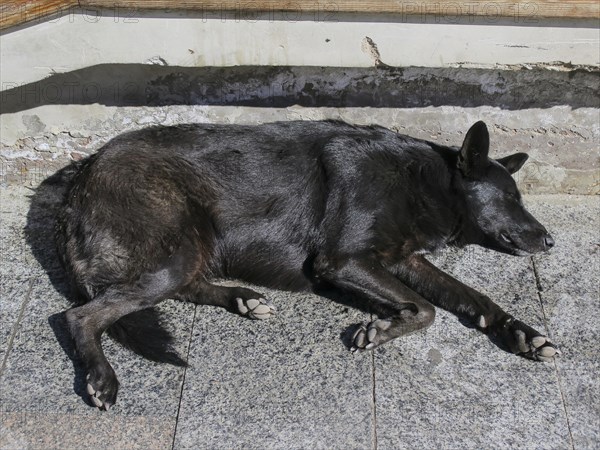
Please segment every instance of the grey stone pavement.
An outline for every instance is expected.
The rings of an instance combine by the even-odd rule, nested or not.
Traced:
[[[148,362],[106,339],[105,350],[121,381],[118,404],[107,413],[89,407],[82,398],[82,369],[72,355],[71,343],[64,330],[60,313],[69,307],[50,241],[52,211],[55,200],[52,195],[32,197],[34,190],[25,186],[0,186],[0,421],[0,449],[15,449],[473,449],[502,448],[547,449],[600,449],[600,359],[598,349],[600,338],[600,197],[554,196],[526,196],[526,205],[554,235],[557,244],[551,253],[528,258],[516,258],[476,248],[446,252],[433,258],[436,264],[490,296],[517,317],[549,335],[560,347],[564,355],[554,363],[536,363],[504,352],[479,331],[464,326],[453,316],[439,309],[435,324],[428,330],[392,342],[371,353],[351,354],[342,343],[345,329],[370,315],[317,296],[260,289],[278,306],[278,317],[264,322],[247,320],[216,308],[166,301],[160,307],[177,339],[177,349],[189,359],[188,369]]]

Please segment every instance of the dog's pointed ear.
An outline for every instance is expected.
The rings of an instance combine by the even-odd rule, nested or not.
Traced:
[[[488,157],[489,149],[489,134],[485,122],[479,121],[472,126],[467,133],[459,154],[458,163],[458,167],[464,176],[476,178],[482,174],[489,163]]]
[[[524,153],[515,153],[515,154],[501,158],[497,159],[496,161],[503,165],[507,169],[510,174],[513,174],[520,170],[525,163],[529,158],[528,154]]]

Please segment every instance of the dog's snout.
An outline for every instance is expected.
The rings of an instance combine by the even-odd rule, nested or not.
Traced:
[[[553,238],[548,234],[543,238],[546,249],[548,249],[552,248],[555,244],[555,242]]]

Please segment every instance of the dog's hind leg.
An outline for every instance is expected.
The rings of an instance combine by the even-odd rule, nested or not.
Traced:
[[[107,410],[115,403],[119,384],[113,369],[104,354],[101,344],[101,335],[113,324],[122,317],[140,310],[151,307],[174,294],[182,284],[182,268],[170,261],[171,265],[166,265],[155,271],[142,274],[135,282],[128,284],[115,284],[110,286],[88,303],[82,306],[66,311],[66,319],[78,353],[88,371],[88,382],[87,389],[92,402],[97,406]]]
[[[352,351],[367,349],[371,349],[397,337],[408,334],[427,327],[433,323],[435,316],[435,308],[424,299],[383,268],[375,259],[363,256],[346,258],[326,258],[322,256],[315,260],[314,271],[316,278],[325,281],[334,286],[353,295],[359,301],[364,302],[364,306],[375,309],[381,316],[381,318],[360,326],[353,335]]]
[[[202,279],[195,279],[190,283],[178,292],[175,298],[180,300],[189,301],[198,304],[218,306],[222,307],[232,312],[254,319],[267,319],[275,315],[276,309],[273,304],[265,299],[263,295],[256,292],[250,289],[241,287],[230,287],[213,285]]]

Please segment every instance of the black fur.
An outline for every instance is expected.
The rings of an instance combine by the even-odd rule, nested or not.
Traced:
[[[67,312],[67,322],[89,374],[89,389],[95,404],[107,408],[114,403],[119,384],[100,346],[100,334],[116,325],[122,330],[115,335],[123,342],[139,336],[132,348],[158,361],[164,353],[171,362],[185,363],[168,349],[168,337],[158,329],[158,320],[145,311],[168,297],[224,307],[252,318],[266,318],[275,311],[260,294],[248,289],[214,286],[208,281],[214,277],[237,278],[280,289],[308,290],[325,285],[353,295],[360,305],[374,309],[380,318],[359,328],[353,335],[353,350],[368,349],[433,323],[436,305],[458,313],[493,335],[511,351],[545,361],[558,352],[549,341],[502,310],[489,299],[433,267],[422,255],[449,246],[477,244],[519,256],[546,250],[554,244],[547,232],[523,207],[516,185],[510,174],[522,167],[527,155],[518,154],[495,161],[488,158],[489,138],[486,126],[480,121],[470,129],[461,148],[451,148],[397,134],[379,126],[361,127],[339,122],[286,122],[252,126],[230,125],[187,125],[151,128],[120,135],[80,165],[57,221],[58,248],[75,290],[89,302]],[[142,343],[154,345],[154,349],[143,349]]]

